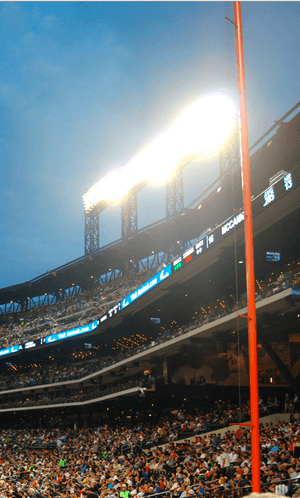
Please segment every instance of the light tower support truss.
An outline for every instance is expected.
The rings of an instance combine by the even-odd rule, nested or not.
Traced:
[[[166,216],[167,220],[172,220],[182,213],[184,208],[183,187],[183,165],[175,170],[171,178],[167,181],[166,186]]]
[[[140,190],[142,190],[147,183],[145,182],[141,182],[130,189],[127,193],[123,198],[121,202],[121,206],[122,238],[123,240],[127,239],[134,235],[138,231],[137,202],[137,195]]]
[[[122,233],[122,239],[127,239],[137,232],[138,228],[137,215],[137,191],[136,189],[129,192],[124,198],[121,205],[121,211]]]
[[[91,211],[85,213],[85,255],[93,254],[99,250],[99,218],[100,210],[99,206],[95,206]]]
[[[135,185],[123,198],[121,204],[121,232],[122,240],[125,241],[129,240],[132,237],[137,234],[138,230],[137,198],[138,193],[145,185],[144,181],[142,183]],[[133,258],[133,259],[126,261],[123,269],[123,273],[126,274],[131,271],[138,272],[139,270],[139,262]]]

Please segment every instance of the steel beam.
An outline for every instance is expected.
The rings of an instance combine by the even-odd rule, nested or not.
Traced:
[[[298,378],[294,379],[294,378],[291,374],[286,366],[272,347],[270,343],[259,339],[259,341],[269,356],[281,373],[292,389],[300,396],[300,392],[299,385],[297,382]]]

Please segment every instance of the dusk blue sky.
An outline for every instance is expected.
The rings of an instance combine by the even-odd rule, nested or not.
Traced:
[[[212,2],[4,2],[0,4],[0,104],[1,108],[0,131],[1,194],[0,243],[0,288],[33,278],[84,254],[84,215],[82,195],[107,172],[126,163],[141,147],[167,128],[185,107],[205,94],[216,90],[235,91],[235,55],[233,26],[224,21],[224,14],[233,19],[232,3]],[[242,2],[249,134],[250,145],[278,119],[299,101],[300,66],[299,61],[300,33],[300,2]],[[139,193],[139,228],[164,216],[164,190],[148,188]],[[194,164],[185,170],[185,205],[189,204],[217,174],[216,162],[211,162],[212,169]],[[120,208],[109,208],[100,218],[100,245],[105,244],[120,237]]]

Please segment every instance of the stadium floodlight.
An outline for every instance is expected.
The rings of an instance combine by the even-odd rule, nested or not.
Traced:
[[[235,124],[237,111],[232,99],[222,94],[212,94],[202,98],[190,106],[182,115],[174,126],[173,135],[174,142],[179,143],[182,154],[192,154],[206,156],[215,153],[228,137]]]
[[[133,181],[152,183],[152,184],[163,183],[169,178],[181,157],[181,151],[180,144],[175,142],[172,131],[168,131],[158,137],[148,146],[132,159],[128,165],[128,169],[130,169]]]
[[[158,137],[147,147],[143,150],[134,158],[130,162],[124,169],[131,168],[131,173],[132,181],[136,180],[138,182],[142,181],[156,184],[165,182],[171,175],[175,168],[187,158],[191,160],[200,155],[206,157],[216,152],[229,135],[234,126],[236,118],[236,108],[232,100],[222,94],[213,94],[200,99],[189,107],[179,118],[169,130]]]
[[[113,203],[119,201],[121,198],[133,185],[131,181],[130,175],[128,175],[124,168],[122,169],[116,170],[106,176],[92,187],[84,194],[83,199],[85,211],[90,211],[93,207],[101,202],[106,203]]]
[[[117,202],[133,187],[143,183],[160,184],[165,183],[177,167],[184,162],[192,161],[198,156],[207,157],[217,151],[221,145],[228,137],[234,126],[236,118],[236,108],[231,98],[223,94],[215,93],[204,97],[189,106],[166,132],[157,137],[154,141],[143,149],[135,156],[129,162],[126,166],[111,173],[98,182],[83,195],[84,209],[88,211],[98,204],[102,203],[109,204]]]

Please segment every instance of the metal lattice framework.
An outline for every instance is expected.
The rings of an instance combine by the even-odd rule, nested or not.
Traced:
[[[50,306],[57,302],[80,293],[84,290],[81,286],[73,284],[70,288],[64,289],[59,289],[61,290],[54,293],[45,293],[41,295],[34,297],[20,298],[15,301],[11,301],[5,304],[4,309],[0,310],[0,314],[13,313],[19,313],[23,311],[26,311],[35,307],[44,306]]]
[[[129,192],[123,200],[121,206],[121,211],[122,233],[122,239],[127,239],[129,238],[138,231],[137,212],[137,191],[136,189]]]
[[[184,208],[183,185],[183,166],[181,166],[175,170],[171,178],[166,184],[166,216],[167,220],[172,220],[182,213]]]
[[[166,220],[172,223],[183,213],[184,209],[183,176],[183,170],[186,163],[182,163],[174,172],[172,176],[166,183]],[[220,150],[219,163],[221,181],[224,182],[228,176],[235,172],[240,163],[240,151],[239,130],[237,125],[233,132],[227,141]],[[121,205],[122,239],[127,240],[138,233],[137,198],[137,194],[144,185],[140,185],[132,189],[124,198]],[[97,253],[100,249],[99,232],[99,214],[106,207],[102,206],[96,206],[90,211],[85,213],[85,255],[89,255]],[[174,247],[169,252],[168,259],[173,256],[176,251],[179,247]],[[180,249],[184,249],[189,245],[189,241],[182,241]]]
[[[145,184],[141,183],[132,188],[123,199],[121,203],[121,234],[122,240],[126,242],[138,233],[138,225],[137,202],[137,195],[139,191],[143,188]],[[124,274],[132,271],[137,273],[139,270],[139,262],[133,258],[126,261],[123,270]]]
[[[88,212],[85,212],[85,255],[89,255],[94,253],[99,250],[99,220],[100,208],[97,206]]]
[[[155,268],[168,263],[168,256],[167,254],[163,252],[158,252],[160,253],[154,253],[149,256],[148,256],[142,260],[139,261],[139,266],[141,270],[150,270],[153,268]]]
[[[174,172],[171,178],[166,184],[166,218],[168,222],[172,224],[176,223],[176,219],[183,213],[184,209],[183,177],[184,163],[174,171]],[[184,249],[184,242],[178,241],[176,245],[169,248],[167,255],[167,261],[169,261],[175,257],[178,253]]]

